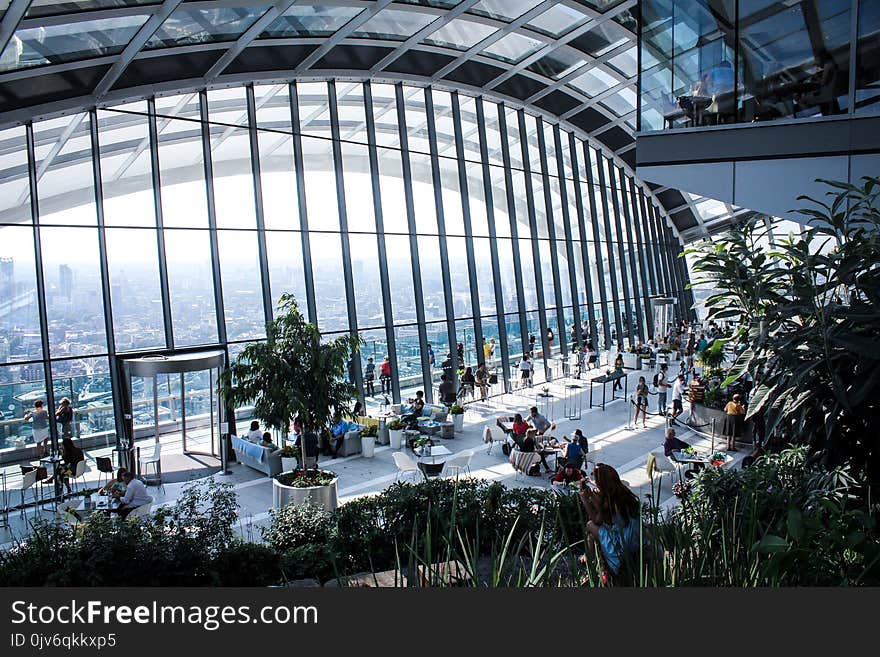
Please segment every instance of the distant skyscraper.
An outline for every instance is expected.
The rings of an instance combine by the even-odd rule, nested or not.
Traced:
[[[73,287],[73,272],[69,265],[65,264],[61,264],[59,267],[59,295],[69,301],[72,299]]]
[[[0,299],[11,299],[14,295],[15,290],[14,269],[14,260],[10,257],[0,258]]]

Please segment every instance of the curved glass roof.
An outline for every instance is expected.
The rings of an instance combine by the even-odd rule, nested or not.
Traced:
[[[634,166],[638,17],[637,0],[277,0],[73,0],[0,0],[0,127],[39,116],[69,114],[84,107],[105,105],[156,94],[253,81],[341,77],[415,81],[483,93],[562,121],[598,141],[630,167]],[[707,224],[690,197],[673,190],[661,190],[668,198],[661,198],[680,232]],[[709,223],[721,226],[726,215],[712,216]]]

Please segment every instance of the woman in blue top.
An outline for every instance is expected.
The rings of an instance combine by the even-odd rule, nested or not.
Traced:
[[[583,484],[580,493],[583,505],[589,518],[587,525],[589,544],[594,551],[598,551],[605,566],[612,576],[618,575],[624,560],[634,557],[639,548],[639,523],[640,505],[639,500],[631,490],[621,482],[619,475],[614,468],[606,464],[597,463],[593,474],[598,490],[593,490]]]

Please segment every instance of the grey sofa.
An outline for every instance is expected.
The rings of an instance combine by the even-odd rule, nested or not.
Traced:
[[[237,461],[242,464],[264,473],[268,476],[273,476],[281,472],[282,468],[280,450],[274,450],[270,448],[260,446],[233,435],[230,437]]]
[[[359,430],[354,430],[346,432],[341,448],[340,446],[339,456],[348,456],[361,453],[362,447]]]

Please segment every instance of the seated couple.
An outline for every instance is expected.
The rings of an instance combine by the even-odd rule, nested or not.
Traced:
[[[260,432],[259,422],[255,420],[251,422],[249,430],[245,437],[245,439],[262,447],[267,447],[273,449],[279,449],[272,440],[270,432]]]

